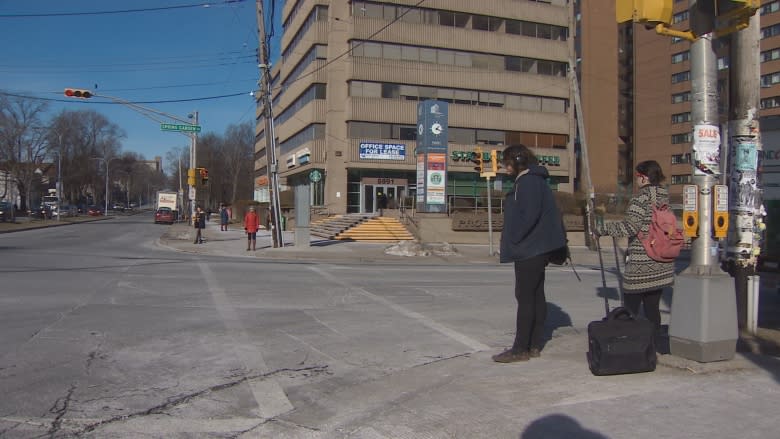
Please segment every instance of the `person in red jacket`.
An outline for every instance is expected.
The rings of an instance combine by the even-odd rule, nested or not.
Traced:
[[[250,244],[252,252],[256,250],[256,235],[259,228],[259,219],[254,207],[252,206],[246,214],[244,220],[244,228],[247,234],[248,239],[246,251],[250,251]]]

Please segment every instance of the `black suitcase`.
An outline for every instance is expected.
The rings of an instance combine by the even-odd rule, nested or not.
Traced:
[[[655,371],[656,365],[655,332],[654,326],[650,321],[632,315],[628,309],[621,306],[609,311],[608,295],[604,294],[606,317],[599,321],[593,321],[588,326],[589,350],[587,356],[590,369],[593,374],[598,376],[647,372]],[[601,250],[597,240],[597,250],[599,254],[603,288],[607,290],[603,261],[601,255]],[[613,237],[617,271],[620,276],[620,265],[618,258],[616,242]]]
[[[596,376],[647,372],[654,371],[656,367],[656,353],[654,339],[655,326],[648,320],[634,317],[629,310],[623,307],[616,307],[603,320],[591,322],[588,326],[588,334],[589,344],[588,361],[591,372]]]

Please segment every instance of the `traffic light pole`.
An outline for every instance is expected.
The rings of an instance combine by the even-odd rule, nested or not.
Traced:
[[[758,251],[760,247],[760,226],[762,222],[762,208],[761,190],[759,186],[758,161],[762,147],[759,125],[760,81],[760,29],[759,14],[750,17],[748,27],[732,35],[730,48],[729,89],[730,112],[729,117],[729,147],[730,151],[728,163],[729,204],[730,228],[728,238],[727,256],[730,270],[734,278],[737,299],[738,325],[752,333],[756,332],[758,281],[756,271]]]
[[[494,256],[493,241],[493,227],[492,204],[491,176],[486,176],[487,188],[487,193],[488,223],[489,245],[489,256]]]
[[[736,305],[733,288],[729,278],[719,267],[719,244],[713,237],[713,189],[720,174],[720,129],[719,125],[716,54],[713,49],[715,14],[713,3],[702,0],[691,0],[689,8],[691,31],[696,37],[690,48],[692,86],[691,91],[693,130],[693,182],[698,188],[698,214],[699,220],[698,237],[693,239],[690,266],[675,278],[675,293],[669,327],[669,344],[671,353],[677,356],[701,362],[709,362],[732,359],[735,354],[737,338]]]
[[[191,133],[191,140],[190,163],[190,169],[197,169],[197,133]],[[190,204],[190,214],[191,221],[194,221],[197,203],[197,180],[192,184],[190,186],[190,193],[191,197]],[[199,119],[199,114],[196,110],[194,114],[195,125],[198,125]]]

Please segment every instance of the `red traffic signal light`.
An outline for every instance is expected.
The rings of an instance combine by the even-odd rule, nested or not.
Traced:
[[[78,89],[66,88],[64,91],[64,95],[68,97],[72,97],[84,99],[89,99],[94,95],[90,91],[86,90]]]
[[[202,183],[203,184],[207,183],[208,179],[208,170],[204,168],[200,168],[200,175]]]
[[[474,152],[472,152],[470,157],[470,161],[476,164],[474,170],[481,174],[484,170],[484,166],[483,153],[481,147],[476,147]]]

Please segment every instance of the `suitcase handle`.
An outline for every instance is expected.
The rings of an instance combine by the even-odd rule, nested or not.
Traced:
[[[633,320],[634,318],[631,312],[627,308],[623,307],[618,307],[609,312],[607,316],[607,320]]]

